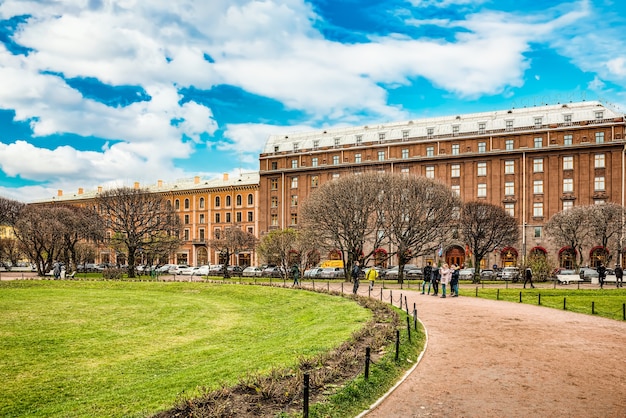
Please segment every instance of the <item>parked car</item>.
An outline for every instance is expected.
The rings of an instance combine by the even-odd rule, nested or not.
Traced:
[[[99,272],[103,270],[97,265],[99,264],[91,263],[86,263],[82,264],[77,265],[77,271],[80,272]]]
[[[195,267],[192,272],[191,275],[194,276],[208,276],[209,274],[209,265],[200,265],[202,266]]]
[[[173,274],[180,275],[191,275],[194,269],[195,268],[187,265],[178,265],[178,266],[172,270],[171,268],[170,272]]]
[[[412,279],[420,279],[420,281],[423,277],[423,272],[422,268],[418,267],[404,271],[407,278]]]
[[[228,275],[231,277],[242,277],[243,268],[239,266],[234,265],[232,266],[227,266]],[[223,268],[221,274],[224,274]]]
[[[465,268],[459,270],[459,280],[473,280],[475,269],[473,268]]]
[[[274,266],[269,266],[264,269],[262,273],[262,277],[266,277],[277,278],[285,277],[284,270],[282,267]]]
[[[244,269],[243,268],[242,275],[244,277],[261,277],[263,270],[261,267],[255,266],[249,266]]]
[[[508,281],[517,282],[520,278],[520,271],[518,267],[504,267],[502,273],[502,279],[506,281]]]
[[[399,270],[399,266],[394,266],[386,271],[386,275],[385,273],[384,277],[386,280],[397,280],[398,278]],[[406,278],[406,275],[409,270],[415,269],[419,268],[416,265],[412,264],[406,264],[404,267],[403,272]]]
[[[165,264],[161,266],[156,268],[156,272],[161,273],[169,273],[169,270],[176,267],[176,265],[172,264]]]
[[[320,267],[314,267],[306,270],[305,271],[303,277],[305,278],[309,278],[314,279],[319,278],[321,273],[324,269]]]
[[[216,264],[214,265],[210,265],[209,270],[209,274],[207,275],[214,276],[218,276],[222,274],[223,270],[223,265],[221,264]]]
[[[581,277],[585,281],[590,282],[593,278],[598,279],[599,275],[596,269],[587,267],[584,267],[580,268],[579,273]]]
[[[493,270],[489,269],[484,269],[480,271],[480,274],[481,280],[495,280],[497,277],[496,273]]]
[[[319,278],[328,279],[332,279],[343,278],[344,276],[344,272],[343,268],[339,267],[327,267],[322,269],[322,270],[319,274]]]

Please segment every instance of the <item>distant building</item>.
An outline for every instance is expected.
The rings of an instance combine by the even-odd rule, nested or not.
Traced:
[[[518,220],[522,238],[516,245],[494,251],[485,261],[487,266],[517,264],[520,257],[531,252],[548,253],[556,258],[562,267],[572,264],[573,251],[568,248],[553,248],[544,235],[543,224],[556,212],[580,205],[598,204],[609,201],[624,204],[626,126],[625,115],[597,102],[579,102],[422,119],[391,123],[274,135],[269,138],[260,157],[259,210],[260,234],[276,229],[297,226],[299,221],[299,206],[312,192],[325,183],[341,176],[370,170],[420,175],[441,180],[459,194],[463,201],[480,200],[500,205]],[[467,250],[463,242],[451,242],[443,251],[444,259],[464,262]],[[585,260],[593,259],[593,254],[585,254]]]

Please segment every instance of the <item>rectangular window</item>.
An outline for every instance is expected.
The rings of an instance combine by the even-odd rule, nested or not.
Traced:
[[[278,197],[276,196],[272,196],[271,199],[271,207],[273,208],[277,208],[278,206]]]
[[[543,138],[541,137],[537,137],[535,138],[534,139],[534,148],[539,148],[543,147]]]
[[[184,240],[187,241],[190,239],[190,233],[189,229],[185,229],[184,232]]]
[[[405,177],[407,177],[410,173],[410,172],[409,168],[402,168],[401,170],[401,174]]]
[[[572,124],[572,116],[571,114],[562,115],[564,116],[564,124],[568,126]]]
[[[189,224],[189,219],[190,221],[189,215],[184,215],[184,222],[185,224]]]
[[[454,164],[452,165],[451,166],[451,176],[452,178],[456,178],[460,177],[460,164]]]
[[[276,227],[278,226],[278,215],[276,214],[272,214],[271,217],[271,226]]]
[[[603,111],[596,111],[595,114],[595,119],[597,120],[601,120],[604,118],[604,114]]]
[[[215,223],[220,223],[221,221],[220,213],[215,213]]]
[[[271,163],[271,169],[273,170],[277,170],[278,168],[278,163],[274,161],[272,162]]]
[[[409,149],[402,149],[401,152],[401,158],[404,159],[408,159],[409,157]]]
[[[573,142],[573,135],[569,134],[565,135],[564,136],[564,145],[567,146],[571,146]]]
[[[481,135],[486,133],[486,123],[482,122],[480,123],[478,123],[478,133],[481,134]]]
[[[431,139],[432,137],[433,139],[434,133],[434,128],[427,128],[427,138]]]
[[[362,143],[362,135],[356,135],[356,145],[361,145]]]
[[[201,228],[200,230],[199,228],[199,238],[201,242],[205,241],[205,229]]]
[[[291,213],[290,219],[291,221],[291,225],[297,225],[298,223],[298,214],[296,213]]]
[[[254,216],[253,218],[253,213],[252,211],[248,211],[247,214],[247,221],[249,222],[253,222]]]
[[[487,174],[487,163],[485,162],[481,162],[477,164],[477,176],[486,176]]]
[[[292,165],[291,163],[292,168],[297,168],[298,166],[298,160],[296,159],[294,159],[291,161]]]
[[[533,205],[533,217],[543,217],[543,203],[541,202],[534,202]]]
[[[514,182],[505,182],[505,195],[508,196],[514,196],[515,194],[515,189]]]
[[[377,155],[378,157],[378,161],[384,161],[385,159],[385,151],[378,151]]]
[[[595,154],[594,159],[594,167],[597,168],[605,168],[605,154]]]
[[[333,165],[338,165],[339,163],[339,158],[341,158],[337,155],[335,155],[335,157],[334,155],[332,159],[333,161]]]
[[[460,126],[458,125],[454,125],[452,128],[452,132],[453,136],[458,136],[460,131]]]
[[[241,223],[242,221],[242,212],[236,212],[236,222]]]
[[[360,153],[356,153],[358,154],[355,154],[355,163],[361,163],[362,161],[362,157]]]
[[[542,227],[538,226],[536,227],[534,227],[534,238],[541,238],[542,236]]]
[[[481,153],[485,153],[486,151],[486,142],[479,142],[478,145],[478,152]]]
[[[311,187],[313,188],[318,187],[319,183],[319,177],[317,176],[312,176],[311,179]]]
[[[543,168],[543,158],[537,158],[533,159],[533,172],[535,173],[539,173],[544,171]]]
[[[515,216],[515,207],[514,203],[506,203],[504,206],[505,212],[509,215],[513,217]]]
[[[275,145],[277,146],[274,146],[274,151],[275,153],[279,152],[279,146]]]
[[[385,133],[379,133],[378,135],[380,143],[381,142],[385,140]]]
[[[313,149],[316,150],[319,148],[319,140],[314,140],[313,143]]]
[[[573,208],[574,204],[573,206],[574,201],[572,200],[565,200],[562,202],[562,206],[564,211],[569,209]]]
[[[605,180],[604,176],[599,176],[594,178],[594,190],[597,191],[604,191],[605,189]]]
[[[514,160],[506,160],[505,163],[505,174],[514,174],[515,172],[515,164]]]
[[[460,147],[460,145],[458,144],[453,144],[452,147],[452,155],[459,155]]]
[[[563,170],[573,170],[573,156],[566,156],[564,157],[563,158]]]
[[[231,214],[232,213],[228,212],[226,214],[226,220],[225,218],[226,223],[231,223]]]
[[[566,193],[572,193],[573,191],[573,179],[571,178],[565,178],[567,179],[563,179],[563,192]]]
[[[506,131],[513,131],[513,120],[506,120],[505,123],[505,127]]]
[[[297,143],[293,143],[293,152],[296,153],[299,151],[299,144]]]
[[[247,232],[252,235],[254,234],[254,228],[252,227],[247,227]]]
[[[487,197],[487,184],[483,183],[479,183],[478,185],[477,194],[478,197]]]
[[[505,150],[509,151],[514,150],[514,140],[512,139],[507,139],[505,142]]]
[[[434,166],[427,166],[426,169],[426,177],[429,178],[433,178],[435,177],[434,170]]]
[[[605,137],[604,132],[596,132],[595,135],[595,139],[596,143],[604,143],[604,139]]]
[[[334,138],[334,146],[337,147],[341,145],[341,139],[339,138]]]
[[[543,180],[534,180],[533,185],[533,193],[536,194],[543,194]]]
[[[313,157],[311,161],[312,168],[313,167],[317,167],[318,165],[318,157]]]
[[[534,118],[534,124],[536,129],[540,129],[542,126],[542,119],[541,117],[538,117]]]
[[[332,179],[335,180],[339,178],[340,176],[340,174],[338,173],[333,173],[332,175]]]
[[[199,222],[200,224],[204,224],[205,222],[205,216],[204,214],[200,214],[199,217]]]
[[[270,182],[271,183],[270,188],[272,190],[278,190],[278,179],[271,179]]]
[[[298,195],[292,195],[291,198],[291,205],[292,207],[296,207],[298,204]]]
[[[298,177],[292,177],[291,180],[291,188],[293,189],[298,188]]]
[[[434,147],[430,146],[426,148],[426,156],[430,157],[434,156]]]
[[[452,191],[456,193],[456,194],[460,196],[460,185],[452,185],[451,188]]]
[[[404,140],[408,140],[409,136],[409,131],[405,130],[403,131],[402,132],[402,139]]]

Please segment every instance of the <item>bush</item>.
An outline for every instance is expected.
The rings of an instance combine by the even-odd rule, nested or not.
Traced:
[[[117,268],[105,268],[103,271],[103,278],[107,280],[118,280],[122,279],[124,271],[123,269]]]

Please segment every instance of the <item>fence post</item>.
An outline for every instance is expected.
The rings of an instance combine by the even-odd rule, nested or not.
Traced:
[[[414,309],[413,318],[414,326],[414,328],[417,332],[417,313],[416,309]]]
[[[596,302],[592,301],[592,315],[595,314],[595,303]]]
[[[475,297],[478,297],[478,286],[476,286],[475,293]]]
[[[343,295],[344,291],[344,284],[342,281],[341,286],[341,292]]]
[[[622,307],[623,315],[623,320],[626,320],[626,303],[624,303]]]
[[[520,290],[519,297],[519,303],[522,303],[522,293]]]
[[[390,290],[390,304],[393,305],[393,301],[392,290]],[[381,296],[382,294],[382,289],[381,291]]]
[[[330,292],[330,281],[327,281],[327,292]],[[343,282],[342,283],[343,285]]]
[[[497,289],[497,300],[499,300],[499,289]]]
[[[369,375],[370,357],[370,351],[371,351],[370,347],[366,347],[365,364],[365,372],[364,376],[365,380],[368,380],[369,379]]]
[[[309,382],[309,374],[305,372],[304,377],[304,392],[303,397],[304,395],[303,410],[303,418],[308,418],[309,416],[309,391],[310,387]]]
[[[541,305],[541,295],[542,294],[538,293],[538,305]]]
[[[563,306],[563,310],[564,310],[568,309],[566,307],[566,297],[564,297]]]
[[[411,333],[410,320],[408,315],[406,316],[407,328],[408,336],[408,340],[411,341]]]
[[[400,331],[398,330],[396,330],[396,346],[395,357],[395,361],[397,361],[399,360],[399,356],[400,338]]]

